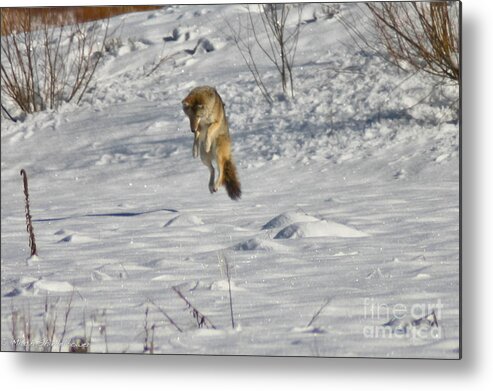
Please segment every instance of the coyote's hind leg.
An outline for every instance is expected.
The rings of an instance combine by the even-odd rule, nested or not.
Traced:
[[[215,173],[214,168],[212,164],[210,164],[208,168],[209,168],[210,173],[209,188],[210,192],[213,193],[217,191],[217,189],[215,186]]]

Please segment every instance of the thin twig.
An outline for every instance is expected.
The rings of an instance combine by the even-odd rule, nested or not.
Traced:
[[[66,312],[65,313],[64,325],[60,340],[59,348],[59,352],[61,352],[63,342],[66,332],[69,314],[70,314],[72,302],[75,290],[74,288],[70,297]]]
[[[181,292],[176,286],[172,287],[172,288],[178,295],[187,305],[187,306],[191,311],[192,316],[196,320],[198,328],[200,328],[204,326],[207,328],[217,329],[216,328],[209,318],[203,314],[194,306],[192,304]]]
[[[150,298],[148,296],[147,298],[151,304],[153,304],[158,310],[158,311],[162,313],[166,318],[179,332],[183,332],[183,331],[169,315],[158,305]]]
[[[230,312],[232,328],[235,329],[235,325],[233,307],[232,295],[231,286],[231,276],[230,272],[229,263],[225,256],[223,255],[219,255],[219,260],[223,262],[225,267],[226,275],[228,284],[229,300]]]
[[[154,72],[165,62],[171,59],[178,54],[176,53],[172,54],[169,54],[161,58],[158,62],[145,76],[146,77],[148,77]]]
[[[144,345],[143,352],[145,353],[150,350],[148,344],[149,336],[148,319],[149,307],[146,307],[145,313],[144,326]]]
[[[18,311],[14,309],[13,303],[12,299],[11,306],[11,326],[12,342],[12,346],[14,351],[17,351],[18,340],[17,329]]]
[[[11,121],[16,122],[17,122],[17,119],[12,116],[2,103],[1,105],[1,109],[4,111]]]
[[[313,316],[309,323],[308,323],[306,327],[310,327],[316,319],[320,314],[324,308],[328,305],[331,300],[331,298],[327,298],[326,300],[318,310]]]
[[[150,347],[149,353],[151,354],[154,354],[154,343],[155,329],[155,325],[154,323],[151,327],[151,333],[152,331]]]

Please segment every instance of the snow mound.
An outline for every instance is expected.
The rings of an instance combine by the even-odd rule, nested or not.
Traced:
[[[36,264],[42,260],[39,256],[35,254],[27,258],[26,261],[27,265],[31,266],[32,265]]]
[[[73,291],[74,287],[68,282],[64,281],[60,281],[46,280],[42,278],[22,277],[18,282],[19,287],[16,287],[10,292],[4,295],[6,297],[11,297],[29,295],[36,295],[40,291],[55,292],[60,293]]]
[[[54,281],[44,280],[42,279],[34,283],[34,289],[37,290],[41,290],[51,292],[70,292],[74,290],[74,288],[69,282],[63,281]]]
[[[278,244],[273,242],[269,240],[262,240],[257,238],[253,238],[239,243],[232,248],[236,251],[259,251],[257,250],[266,251],[271,251],[280,250],[284,248]]]
[[[198,217],[194,215],[190,214],[181,214],[169,220],[164,226],[165,227],[173,226],[178,227],[182,227],[198,225],[202,225],[204,224],[202,220]]]
[[[308,326],[304,326],[306,327],[294,327],[291,331],[295,333],[299,333],[318,334],[323,334],[327,332],[325,329],[318,327]]]
[[[281,230],[273,239],[310,238],[313,237],[364,237],[369,236],[367,233],[357,230],[348,226],[330,221],[324,221],[305,222],[292,224]]]
[[[386,279],[391,277],[391,275],[387,273],[382,272],[380,268],[376,267],[378,268],[375,269],[366,276],[366,279]]]
[[[151,281],[173,281],[175,278],[175,276],[168,274],[164,274],[166,275],[160,275],[152,278]]]
[[[93,270],[91,274],[91,280],[96,281],[106,281],[113,280],[113,278],[107,274],[103,272],[97,270]]]
[[[221,280],[213,282],[210,286],[210,290],[219,291],[228,291],[231,286],[231,291],[244,291],[245,289],[241,287],[236,286],[236,284],[231,280],[229,285],[227,279],[223,279],[225,280]]]
[[[279,215],[275,217],[266,223],[261,229],[271,229],[284,227],[290,224],[304,222],[310,222],[319,221],[318,219],[312,216],[303,213],[295,212],[287,212]]]

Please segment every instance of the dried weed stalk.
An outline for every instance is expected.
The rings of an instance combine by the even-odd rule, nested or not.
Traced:
[[[185,303],[190,310],[192,315],[196,322],[198,328],[203,328],[201,327],[216,329],[216,328],[209,318],[200,312],[182,293],[176,286],[172,288]]]
[[[26,229],[29,234],[29,246],[31,251],[30,255],[32,256],[37,255],[37,250],[35,238],[30,211],[28,183],[27,175],[25,170],[21,168],[20,174],[23,178],[24,191],[25,199],[25,209],[26,225]]]

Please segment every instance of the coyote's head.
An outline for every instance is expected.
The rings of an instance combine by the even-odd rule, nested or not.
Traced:
[[[192,90],[182,102],[183,112],[189,117],[191,130],[193,134],[199,130],[199,125],[202,119],[206,120],[215,102],[215,90],[211,87],[198,87]]]
[[[204,105],[197,101],[194,96],[190,95],[182,101],[183,109],[186,115],[189,117],[191,130],[193,134],[198,130],[201,119],[207,115]]]

